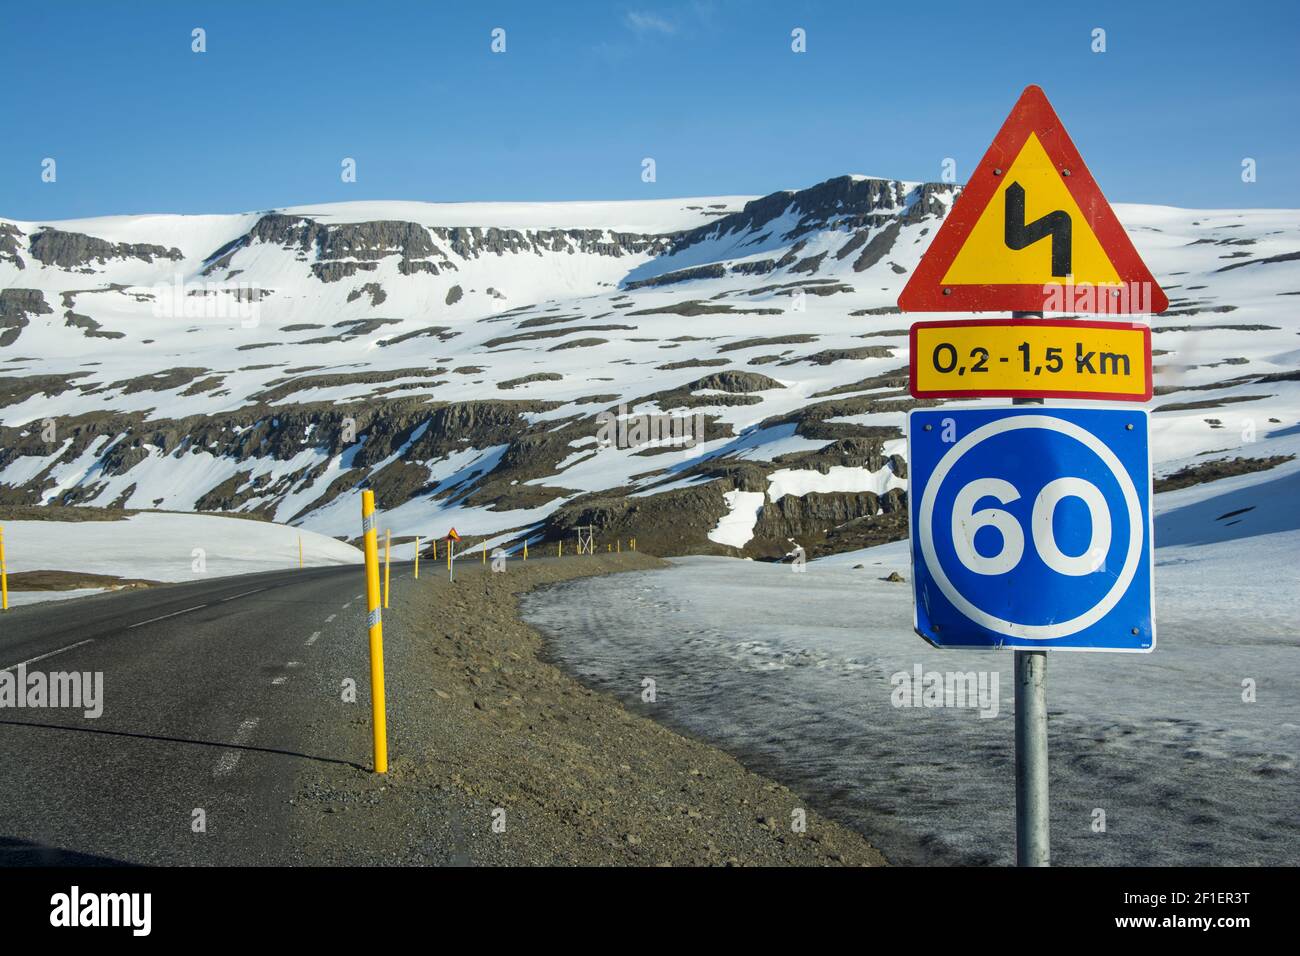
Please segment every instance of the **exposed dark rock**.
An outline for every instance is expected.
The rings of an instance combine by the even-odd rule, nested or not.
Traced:
[[[354,276],[360,270],[373,271],[377,268],[377,264],[372,262],[319,262],[312,264],[311,269],[314,276],[323,282],[330,283]]]
[[[563,376],[558,373],[544,372],[538,372],[512,379],[502,381],[497,384],[498,389],[508,390],[528,383],[543,381],[559,381],[563,380]]]
[[[413,330],[396,336],[380,340],[377,345],[384,347],[395,345],[417,337],[428,337],[435,336],[441,341],[445,341],[456,336],[460,333],[443,326],[433,326],[426,328]]]
[[[510,344],[560,337],[579,332],[595,332],[624,330],[635,331],[635,326],[617,324],[606,325],[572,326],[556,329],[543,329],[497,337],[484,342],[483,346],[490,349]]]
[[[853,266],[854,272],[862,272],[874,265],[882,259],[891,251],[901,230],[901,221],[895,220],[887,224],[868,241]]]
[[[180,250],[153,244],[114,243],[92,236],[46,228],[37,233],[31,238],[29,250],[32,257],[48,266],[52,265],[67,270],[92,271],[86,268],[90,263],[105,264],[110,260],[137,259],[150,263],[159,258],[178,261],[184,258]]]
[[[719,278],[725,277],[727,270],[723,264],[718,263],[665,273],[661,275],[645,279],[626,282],[622,287],[628,290],[633,290],[638,288],[660,286],[698,279]]]
[[[432,271],[437,275],[437,267],[455,268],[433,241],[428,229],[416,223],[397,221],[375,221],[356,223],[323,224],[302,216],[274,213],[262,216],[250,231],[212,253],[206,261],[205,274],[229,267],[235,255],[241,250],[256,243],[266,243],[297,252],[313,260],[312,271],[321,281],[332,282],[355,275],[358,270],[373,271],[380,259],[395,255],[400,257],[399,268],[404,276],[419,271]]]
[[[892,358],[894,354],[894,348],[887,346],[865,346],[854,348],[825,350],[815,353],[790,359],[781,363],[785,365],[791,365],[806,362],[818,365],[826,365],[845,360],[858,360],[880,358]]]
[[[556,351],[577,348],[593,347],[598,345],[607,344],[609,340],[600,338],[581,338],[574,340],[568,341],[552,347],[548,351]]]
[[[745,393],[764,390],[785,388],[782,384],[774,379],[758,373],[738,370],[727,370],[708,375],[685,386],[686,391],[709,390],[717,390],[732,393]]]
[[[725,344],[718,348],[718,352],[722,353],[754,347],[758,347],[791,344],[803,344],[817,341],[818,336],[813,334],[800,333],[781,336],[748,338]]]
[[[794,264],[790,269],[790,273],[807,273],[811,274],[816,273],[828,253],[823,252],[814,256],[807,257]]]
[[[51,314],[53,310],[46,301],[42,290],[19,288],[0,289],[0,347],[11,345],[19,336],[22,329],[28,325],[30,316],[45,314]]]
[[[731,361],[727,359],[692,359],[660,365],[655,368],[658,370],[677,370],[687,368],[722,366],[728,365]]]
[[[1158,493],[1175,490],[1224,478],[1268,470],[1294,459],[1296,455],[1279,455],[1259,458],[1236,457],[1229,459],[1218,459],[1188,466],[1154,481],[1154,491]]]
[[[208,369],[201,367],[179,367],[114,382],[104,388],[87,392],[92,395],[96,391],[120,389],[126,395],[148,391],[166,391],[190,384],[200,375],[208,373]]]
[[[630,316],[640,316],[662,314],[671,314],[685,316],[693,316],[709,314],[764,315],[776,315],[783,314],[783,310],[770,308],[738,309],[731,305],[703,302],[696,300],[690,300],[681,303],[654,308],[639,310],[627,313]]]
[[[80,328],[87,337],[94,337],[112,339],[119,339],[125,337],[124,333],[113,331],[102,331],[99,323],[87,316],[76,313],[69,309],[64,313],[66,326]]]
[[[48,398],[53,397],[77,386],[73,379],[82,378],[92,373],[85,371],[53,375],[16,376],[8,375],[0,376],[0,407],[19,403],[36,394]]]
[[[527,319],[518,323],[516,329],[523,329],[564,323],[573,321],[584,318],[583,314],[578,313],[574,314],[553,316],[543,316]]]
[[[445,368],[427,368],[414,367],[397,369],[378,369],[361,372],[341,373],[329,375],[310,375],[272,380],[266,389],[250,396],[253,401],[270,404],[279,401],[292,394],[310,389],[327,388],[363,384],[387,384],[399,378],[436,376],[445,372]]]
[[[352,290],[347,297],[348,302],[354,301],[365,295],[369,295],[371,300],[371,307],[377,306],[387,299],[387,294],[378,283],[367,283],[356,289]]]
[[[1271,264],[1275,264],[1283,262],[1294,261],[1300,259],[1300,252],[1294,252],[1257,259],[1253,259],[1248,261],[1236,262],[1218,269],[1215,271],[1220,273],[1248,266]]]
[[[21,250],[21,240],[25,235],[15,224],[0,221],[0,262],[11,262],[20,270],[25,269],[25,263],[20,254]]]

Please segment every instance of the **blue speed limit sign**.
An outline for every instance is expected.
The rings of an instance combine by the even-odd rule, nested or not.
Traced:
[[[913,410],[909,415],[909,490],[916,632],[936,646],[1144,652],[1154,649],[1151,488],[1146,412],[1141,409],[1026,407]]]

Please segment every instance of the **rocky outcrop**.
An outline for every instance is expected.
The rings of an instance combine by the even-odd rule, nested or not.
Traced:
[[[830,228],[852,231],[865,227],[878,226],[898,217],[910,222],[944,211],[943,199],[952,195],[957,187],[938,183],[923,184],[910,190],[899,181],[841,176],[800,191],[781,191],[749,202],[740,210],[684,233],[673,244],[671,252],[675,253],[701,242],[748,233],[765,236],[774,221],[791,214],[797,215],[794,225],[779,236],[783,239],[796,240],[813,232]]]
[[[125,337],[124,333],[112,331],[104,331],[99,323],[89,317],[75,312],[70,309],[64,312],[65,326],[80,328],[87,337],[97,338],[119,339]]]
[[[43,292],[37,289],[10,288],[0,290],[0,347],[11,345],[21,335],[21,330],[29,324],[29,317],[35,315],[50,314],[54,311],[45,300]]]
[[[603,542],[617,538],[623,542],[636,537],[638,550],[665,556],[692,554],[724,554],[729,550],[709,540],[707,534],[729,510],[723,495],[729,489],[726,482],[715,483],[632,498],[600,493],[586,496],[556,510],[547,520],[541,532],[545,541],[566,541],[566,551],[576,543],[578,526],[593,526],[595,537]]]
[[[40,231],[31,238],[29,250],[33,258],[48,266],[53,266],[70,271],[95,271],[87,267],[92,263],[103,265],[112,260],[136,259],[149,263],[157,259],[180,261],[184,256],[178,248],[167,248],[160,245],[141,243],[113,243],[103,239],[79,233],[61,231],[47,228]]]
[[[357,223],[324,224],[303,216],[274,213],[262,216],[250,231],[213,252],[206,261],[205,276],[230,267],[234,257],[241,250],[255,244],[264,243],[295,252],[304,261],[311,261],[313,274],[322,281],[331,282],[355,275],[358,270],[373,271],[380,260],[392,256],[399,256],[399,268],[406,276],[418,271],[429,271],[437,275],[440,268],[456,268],[434,241],[428,228],[413,222],[379,220]]]
[[[696,279],[721,278],[727,274],[727,267],[716,263],[708,265],[666,273],[646,279],[627,282],[623,287],[628,290],[672,284]]]
[[[367,283],[356,289],[352,290],[347,297],[347,301],[351,302],[368,295],[370,298],[372,307],[378,306],[387,299],[387,294],[382,288],[379,283]]]
[[[0,221],[0,263],[9,262],[13,264],[20,270],[25,269],[25,263],[21,256],[21,241],[25,234],[14,224]]]
[[[686,391],[707,390],[717,390],[730,393],[746,393],[771,389],[780,389],[786,387],[779,382],[767,376],[758,373],[738,370],[728,370],[707,375],[685,386]]]
[[[559,381],[563,379],[562,375],[558,373],[540,372],[542,373],[534,373],[516,378],[502,381],[497,383],[498,389],[506,390],[513,389],[519,386],[534,382],[545,381]]]
[[[644,253],[656,255],[666,251],[673,237],[592,229],[516,230],[491,227],[433,227],[432,233],[447,244],[452,253],[466,259],[476,259],[486,255],[532,254],[540,255],[546,252],[620,257]]]
[[[858,550],[906,538],[908,533],[906,493],[898,489],[880,497],[873,494],[810,494],[801,498],[785,497],[781,508],[765,508],[755,528],[755,537],[746,551],[747,555],[762,559],[780,559],[792,550],[792,540],[802,546],[810,559],[832,554]]]

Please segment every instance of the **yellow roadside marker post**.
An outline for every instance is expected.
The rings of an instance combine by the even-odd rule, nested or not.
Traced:
[[[526,561],[528,557],[528,545],[526,539],[523,545],[523,560]]]
[[[367,590],[369,653],[370,657],[374,769],[376,773],[387,773],[386,710],[385,705],[382,631],[382,613],[379,607],[380,596],[376,522],[374,514],[374,491],[364,490],[362,497],[362,511]]]
[[[616,546],[616,553],[621,553],[621,539],[617,539]]]
[[[433,540],[433,547],[432,558],[436,561],[438,556],[437,553],[437,540],[436,536]]]
[[[481,543],[481,563],[486,566],[486,545],[485,541]]]
[[[557,557],[562,557],[562,551],[563,543],[562,539],[558,542],[557,549]]]
[[[630,541],[631,550],[636,551],[636,539],[634,536]]]
[[[418,580],[419,564],[419,545],[420,539],[418,535],[415,538],[414,570],[413,575],[414,579]]]
[[[390,553],[391,531],[386,529],[384,564],[383,601],[383,606],[386,610],[389,605],[389,587],[390,565]]]
[[[3,528],[0,526],[0,609],[8,611],[7,573],[5,563],[5,559],[3,533]]]

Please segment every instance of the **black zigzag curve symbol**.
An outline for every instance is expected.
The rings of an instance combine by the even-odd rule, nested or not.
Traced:
[[[1021,250],[1049,236],[1052,240],[1051,253],[1051,271],[1053,276],[1063,277],[1072,274],[1072,224],[1070,215],[1062,210],[1053,211],[1030,223],[1025,224],[1025,189],[1017,182],[1012,182],[1005,192],[1005,245],[1012,250]]]

